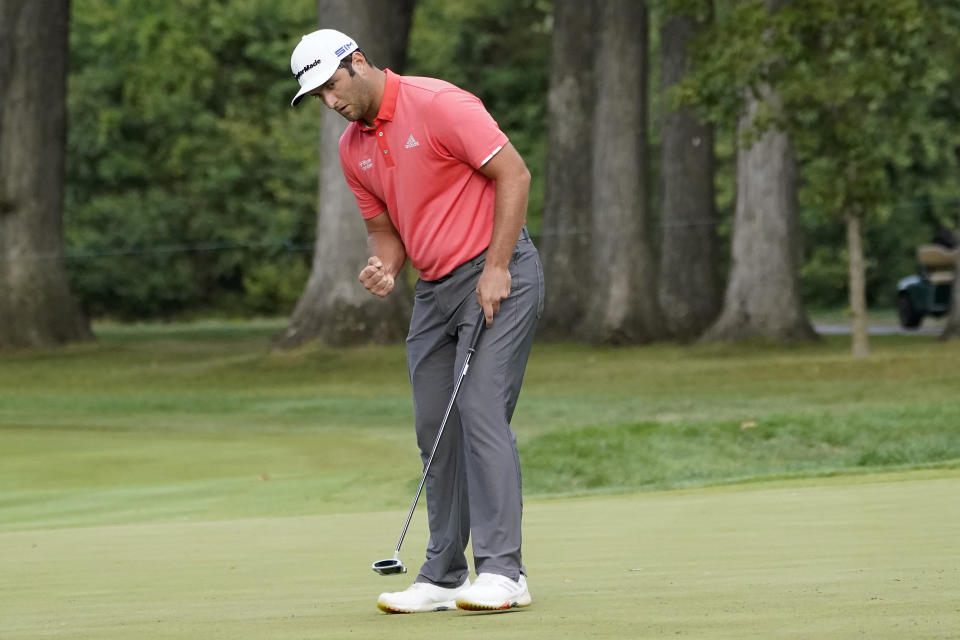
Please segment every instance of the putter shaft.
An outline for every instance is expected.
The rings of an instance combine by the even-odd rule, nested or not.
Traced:
[[[394,557],[399,561],[399,552],[425,484],[428,473],[438,447],[439,442],[463,381],[468,371],[471,358],[475,351],[481,333],[486,323],[485,315],[481,309],[479,319],[472,335],[463,366],[457,379],[450,399],[447,406],[430,454],[427,461],[416,493],[398,541]]]

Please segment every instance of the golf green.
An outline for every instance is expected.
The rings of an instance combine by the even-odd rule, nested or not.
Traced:
[[[530,609],[502,614],[472,614],[459,611],[403,616],[382,615],[374,605],[379,591],[403,589],[414,576],[378,577],[369,564],[391,554],[405,511],[210,521],[189,521],[0,532],[0,639],[36,638],[157,639],[429,638],[898,638],[958,638],[960,627],[960,470],[930,470],[604,497],[529,501],[525,511],[525,556],[534,603]],[[425,538],[423,511],[418,512],[401,556],[415,571]]]

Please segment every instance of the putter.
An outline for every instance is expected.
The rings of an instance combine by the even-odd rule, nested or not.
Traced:
[[[399,552],[426,481],[427,475],[449,416],[454,404],[462,382],[467,373],[471,358],[475,351],[482,330],[486,323],[485,316],[481,308],[480,318],[472,334],[463,366],[455,385],[437,434],[429,457],[424,467],[423,473],[415,496],[401,533],[395,552],[392,558],[377,561],[372,564],[372,570],[381,575],[390,575],[406,573],[407,569],[399,558]]]

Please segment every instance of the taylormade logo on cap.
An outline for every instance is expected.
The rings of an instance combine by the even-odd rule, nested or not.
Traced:
[[[330,29],[323,29],[304,35],[291,56],[291,71],[300,84],[300,89],[290,104],[295,107],[304,95],[324,84],[333,76],[342,59],[357,49],[356,43],[348,36],[338,31]]]

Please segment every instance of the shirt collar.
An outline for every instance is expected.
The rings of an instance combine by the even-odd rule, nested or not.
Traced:
[[[399,89],[400,81],[400,77],[388,69],[385,69],[385,85],[380,108],[377,115],[374,123],[374,127],[370,127],[362,120],[358,121],[360,129],[364,131],[374,131],[383,122],[392,121],[394,115]]]

